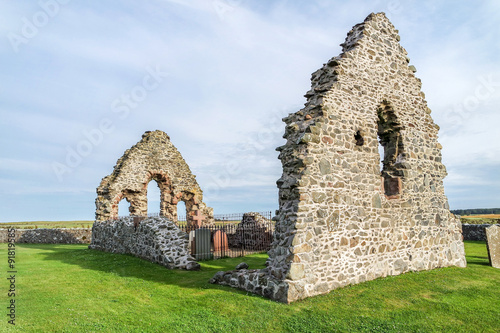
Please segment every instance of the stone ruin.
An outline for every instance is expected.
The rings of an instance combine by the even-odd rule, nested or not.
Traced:
[[[437,140],[439,127],[432,120],[419,79],[415,77],[415,67],[410,65],[406,50],[400,45],[398,32],[383,13],[369,15],[364,22],[354,26],[347,36],[340,55],[331,59],[312,75],[312,87],[305,95],[307,101],[303,109],[284,118],[286,144],[277,148],[283,168],[283,175],[277,182],[279,189],[279,207],[276,218],[276,229],[266,268],[261,270],[244,269],[217,273],[210,282],[243,289],[285,303],[328,292],[340,287],[387,276],[448,266],[466,267],[460,220],[450,213],[443,186],[446,170],[441,161],[441,146]],[[384,151],[382,165],[379,153],[379,141]]]
[[[213,210],[204,204],[201,189],[182,156],[170,141],[169,135],[158,130],[153,132],[146,132],[138,143],[128,150],[117,162],[112,174],[103,178],[97,190],[96,209],[96,220],[92,229],[92,240],[89,248],[114,253],[131,254],[167,267],[191,270],[197,270],[200,266],[189,253],[188,234],[177,227],[177,205],[179,201],[185,201],[187,228],[194,228],[214,224]],[[155,180],[160,188],[160,217],[147,217],[147,194],[148,182]],[[130,216],[118,219],[118,203],[125,198],[130,204]]]
[[[184,201],[186,208],[186,217],[188,226],[195,225],[199,226],[213,223],[213,209],[206,206],[203,202],[203,193],[189,167],[166,133],[157,130],[152,132],[148,131],[142,136],[142,140],[131,148],[125,151],[124,155],[118,160],[111,175],[104,177],[97,189],[96,208],[96,221],[105,221],[118,218],[118,203],[124,199],[130,203],[129,211],[131,216],[147,216],[147,188],[150,181],[155,180],[160,190],[160,215],[172,221],[177,223],[177,202]]]
[[[267,219],[257,213],[247,213],[233,235],[226,234],[224,227],[219,229],[215,224],[212,209],[204,204],[201,189],[183,158],[171,142],[167,134],[159,130],[152,132],[146,132],[140,141],[125,153],[117,162],[112,174],[103,178],[97,190],[96,209],[96,220],[92,229],[92,240],[89,248],[114,253],[130,254],[159,264],[169,268],[196,270],[200,267],[196,260],[212,258],[212,245],[215,252],[229,252],[229,236],[231,237],[233,247],[249,247],[256,250],[269,249],[273,231],[263,224]],[[148,182],[155,180],[160,188],[160,217],[147,217],[147,194]],[[186,208],[186,225],[181,227],[177,226],[177,205],[178,201],[184,201]],[[130,216],[118,218],[118,204],[123,199],[130,203]]]
[[[450,212],[443,186],[446,170],[441,161],[441,145],[436,141],[439,128],[433,121],[414,66],[410,66],[406,51],[400,46],[398,32],[383,13],[370,15],[349,32],[340,55],[331,59],[312,75],[312,88],[306,94],[307,101],[303,109],[284,118],[286,144],[277,148],[283,167],[283,175],[277,182],[279,190],[279,204],[273,241],[265,269],[252,271],[243,265],[234,271],[217,273],[210,282],[243,289],[285,303],[328,292],[336,288],[385,276],[449,266],[466,267],[460,220]],[[111,175],[104,178],[97,190],[96,213],[91,248],[107,251],[133,254],[171,268],[195,269],[200,268],[189,253],[188,236],[176,226],[178,201],[185,201],[188,228],[213,224],[213,211],[203,203],[202,192],[185,161],[164,132],[145,132],[142,139],[119,159]],[[157,182],[161,192],[160,217],[137,221],[137,217],[147,215],[147,185],[152,179]],[[118,204],[123,198],[130,203],[130,217],[118,220]],[[257,216],[246,216],[241,223],[257,223]],[[379,142],[384,152],[382,162],[379,153]]]

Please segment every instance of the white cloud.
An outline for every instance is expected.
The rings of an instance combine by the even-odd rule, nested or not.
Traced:
[[[1,73],[0,87],[3,145],[0,166],[9,175],[8,184],[22,195],[32,193],[69,193],[86,204],[78,203],[88,219],[93,217],[93,193],[101,178],[108,174],[123,152],[138,141],[144,131],[158,129],[166,131],[198,177],[203,188],[214,183],[213,176],[225,170],[227,161],[235,161],[242,169],[214,197],[206,196],[214,204],[216,211],[234,209],[253,210],[252,205],[276,209],[276,182],[282,171],[274,148],[284,142],[281,138],[284,126],[279,119],[300,109],[310,85],[310,74],[339,52],[347,31],[372,11],[385,11],[400,32],[403,44],[416,67],[435,120],[442,127],[440,141],[444,145],[443,158],[451,173],[447,180],[456,202],[468,202],[457,190],[459,184],[482,187],[490,169],[499,164],[498,108],[500,97],[498,91],[480,103],[474,111],[457,126],[446,111],[476,91],[479,76],[495,75],[500,78],[498,54],[498,18],[493,15],[498,8],[497,1],[484,2],[480,5],[463,3],[409,2],[375,1],[311,1],[307,2],[285,1],[263,2],[215,0],[211,1],[160,0],[146,3],[124,2],[117,4],[71,2],[16,54],[4,39],[0,47]],[[93,129],[105,117],[112,119],[115,129],[59,183],[49,165],[52,161],[64,162],[68,147],[76,147],[85,137],[82,131]],[[170,74],[124,120],[111,111],[111,103],[142,82],[147,66],[159,66]],[[21,16],[31,17],[40,7],[20,2],[9,2],[0,4],[0,34],[21,30]],[[66,202],[59,209],[70,211]],[[474,177],[466,177],[471,170],[476,172]],[[32,182],[37,174],[39,185]]]

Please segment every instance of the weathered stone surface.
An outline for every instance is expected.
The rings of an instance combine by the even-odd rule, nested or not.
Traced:
[[[224,277],[225,273],[224,271],[219,271],[210,279],[209,283],[216,284],[218,282],[222,281],[223,277]]]
[[[164,216],[173,221],[177,221],[177,205],[179,201],[184,201],[186,208],[186,217],[188,225],[196,224],[200,226],[213,223],[213,210],[204,204],[202,191],[182,156],[171,142],[169,136],[164,132],[158,130],[151,132],[146,132],[138,143],[129,149],[125,153],[117,162],[111,175],[104,177],[97,189],[96,208],[96,221],[104,221],[118,217],[118,203],[124,199],[130,203],[130,215],[147,216],[147,191],[148,183],[152,180],[156,181],[160,189],[161,194],[160,201],[160,215]]]
[[[133,221],[133,217],[125,217],[115,221],[95,222],[92,231],[92,242],[88,248],[113,253],[130,254],[143,259],[160,264],[170,269],[176,268],[190,270],[197,270],[201,267],[189,253],[188,246],[188,235],[182,231],[171,221],[162,217],[150,217],[141,221],[136,225]]]
[[[320,171],[322,175],[327,175],[331,173],[331,165],[329,161],[323,158],[319,163],[319,165]]]
[[[394,261],[394,268],[397,272],[401,273],[408,270],[408,262],[404,260],[400,259],[396,259],[398,260]]]
[[[500,268],[500,226],[496,225],[492,225],[486,229],[487,243],[488,253],[490,265],[495,268]]]
[[[278,149],[284,172],[277,184],[279,188],[279,207],[276,218],[276,231],[265,270],[228,272],[213,281],[239,288],[284,302],[290,302],[326,292],[336,288],[377,278],[401,273],[454,265],[463,268],[466,264],[459,219],[449,212],[443,185],[446,170],[441,161],[441,146],[437,141],[439,127],[433,121],[413,65],[409,66],[406,50],[400,46],[398,32],[383,13],[369,15],[364,22],[353,27],[342,46],[344,51],[311,75],[311,88],[306,94],[307,101],[303,109],[284,118],[286,143]],[[378,150],[379,142],[384,147],[383,168]]]
[[[236,270],[248,269],[249,267],[247,263],[243,262],[239,264],[235,267],[235,271]]]
[[[382,208],[381,199],[380,195],[381,194],[377,193],[373,196],[373,200],[372,202],[373,204],[373,208]]]
[[[16,234],[15,241],[17,243],[36,243],[59,244],[89,244],[92,236],[92,230],[88,228],[42,228],[38,229],[16,229],[15,234]],[[8,238],[7,235],[7,229],[0,229],[0,243],[6,243]]]
[[[298,280],[303,278],[304,276],[304,265],[300,264],[293,263],[292,265],[291,263],[290,269],[287,276],[290,280]]]

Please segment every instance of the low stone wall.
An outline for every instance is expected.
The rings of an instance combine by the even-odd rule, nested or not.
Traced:
[[[91,239],[92,231],[88,228],[42,228],[38,229],[16,229],[15,233],[16,235],[15,239],[16,243],[35,243],[58,244],[89,244]],[[6,243],[8,238],[7,235],[9,229],[0,229],[0,243]]]
[[[174,223],[163,217],[149,217],[135,224],[132,217],[126,217],[113,221],[95,222],[92,229],[92,241],[89,248],[113,253],[130,254],[149,261],[157,263],[170,269],[176,268],[190,270],[197,270],[201,267],[189,253],[188,248],[188,235],[177,227]]]
[[[490,224],[462,224],[462,229],[463,237],[465,241],[486,241],[486,234],[485,229],[490,226],[492,225]],[[500,226],[500,223],[496,225]]]

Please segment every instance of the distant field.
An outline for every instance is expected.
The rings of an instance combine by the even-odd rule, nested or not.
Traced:
[[[462,216],[460,217],[473,219],[476,218],[485,218],[496,219],[500,219],[500,214],[485,214],[481,215],[472,215]]]
[[[479,215],[469,215],[461,216],[461,222],[464,224],[491,224],[500,223],[500,214],[483,214]]]
[[[0,228],[8,228],[12,227],[20,229],[24,229],[47,228],[91,228],[94,221],[86,220],[79,221],[41,221],[19,222],[12,222],[0,223]]]

